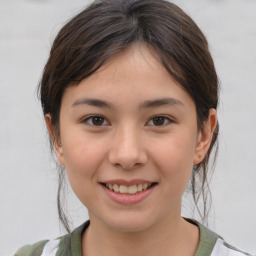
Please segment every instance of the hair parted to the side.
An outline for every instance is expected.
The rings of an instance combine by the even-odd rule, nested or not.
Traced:
[[[67,86],[75,86],[81,81],[92,74],[115,55],[135,43],[144,42],[155,52],[163,65],[169,73],[192,98],[196,106],[198,129],[203,129],[203,122],[208,119],[209,112],[211,108],[217,109],[218,101],[218,80],[217,76],[206,38],[193,20],[178,7],[172,3],[162,0],[102,0],[94,2],[68,22],[59,32],[54,42],[38,88],[41,100],[44,115],[50,114],[55,137],[59,139],[59,118],[62,96]],[[218,137],[218,124],[213,136],[211,145],[204,160],[194,168],[191,179],[191,188],[196,206],[203,220],[206,219],[208,210],[207,204],[208,176],[208,165],[211,153]],[[68,232],[70,231],[67,219],[61,207],[61,189],[63,185],[63,177],[64,173],[62,168],[59,174],[58,207],[60,219]],[[203,199],[203,210],[199,209],[197,205],[200,195]],[[217,148],[215,149],[214,161],[216,156]]]

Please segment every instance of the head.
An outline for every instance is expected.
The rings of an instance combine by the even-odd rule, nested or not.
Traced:
[[[189,95],[195,106],[196,120],[198,132],[203,132],[205,123],[209,118],[210,112],[217,109],[218,101],[218,80],[212,58],[209,51],[207,40],[193,20],[175,5],[167,1],[141,0],[101,0],[93,3],[68,22],[59,32],[53,44],[48,61],[45,67],[39,88],[43,112],[46,117],[49,130],[51,134],[51,146],[61,144],[60,115],[64,93],[70,88],[78,86],[103,68],[118,56],[137,45],[143,45],[162,66],[179,87]],[[211,141],[203,158],[194,165],[191,180],[191,186],[194,199],[196,204],[201,193],[205,199],[205,190],[207,186],[208,164],[213,147],[216,143],[218,132],[218,123],[212,134]],[[60,219],[67,228],[65,217],[59,204]],[[59,198],[63,171],[60,170]],[[207,209],[205,205],[201,216],[206,217]]]

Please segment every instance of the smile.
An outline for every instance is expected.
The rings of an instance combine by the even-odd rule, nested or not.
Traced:
[[[137,204],[143,201],[151,195],[157,186],[159,184],[156,182],[152,183],[144,181],[138,182],[135,183],[135,181],[131,182],[125,182],[111,181],[111,183],[108,182],[104,183],[100,183],[100,184],[103,189],[103,190],[108,197],[110,199],[116,203],[123,205],[130,205]]]
[[[106,183],[104,183],[102,184],[110,190],[120,194],[135,194],[144,191],[148,189],[152,186],[156,184],[157,183],[150,183],[136,184],[128,186],[124,185],[114,184]]]

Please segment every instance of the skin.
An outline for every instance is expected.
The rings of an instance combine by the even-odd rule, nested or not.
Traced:
[[[56,155],[60,163],[65,166],[70,184],[75,193],[82,203],[87,207],[91,223],[88,229],[84,234],[82,240],[83,255],[113,255],[147,255],[151,256],[184,255],[194,255],[199,241],[199,231],[196,226],[185,221],[181,216],[181,198],[190,178],[193,166],[202,161],[209,147],[217,120],[216,111],[211,109],[209,113],[209,119],[204,122],[204,131],[198,131],[195,105],[190,95],[176,83],[152,53],[152,49],[147,48],[144,44],[136,44],[117,55],[95,73],[77,85],[67,88],[62,99],[60,115],[60,137],[55,140],[50,115],[46,115],[46,121],[48,129],[54,139]],[[127,205],[122,205],[112,201],[105,192],[99,182],[115,179],[129,180],[140,179],[158,183],[147,198],[137,204]],[[158,106],[144,107],[146,102],[165,98],[173,99],[168,103]],[[112,107],[94,106],[84,99],[96,99],[109,103]],[[92,114],[102,117],[99,121],[89,118]],[[161,116],[160,123],[155,121],[155,116]]]

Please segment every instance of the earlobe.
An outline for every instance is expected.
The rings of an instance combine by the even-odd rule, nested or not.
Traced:
[[[213,134],[217,125],[217,113],[215,109],[210,109],[209,111],[209,115],[208,120],[204,121],[204,125],[202,130],[198,135],[197,143],[194,157],[193,162],[194,165],[198,164],[203,161],[204,158],[207,153],[212,141]]]
[[[56,133],[55,135],[54,129],[51,122],[51,116],[50,114],[46,114],[45,116],[45,120],[48,132],[49,132],[54,148],[55,153],[58,160],[61,165],[65,165],[65,163],[64,159],[62,146],[59,138],[57,138]]]

